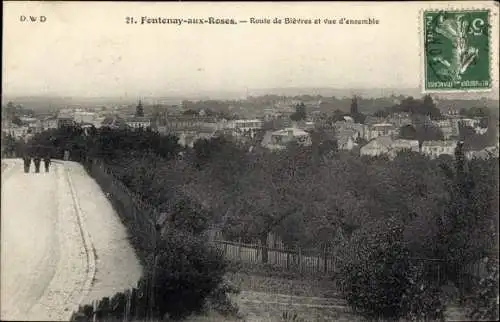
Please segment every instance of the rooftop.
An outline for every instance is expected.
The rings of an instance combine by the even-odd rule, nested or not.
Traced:
[[[296,128],[284,128],[286,129],[276,131],[272,133],[272,135],[287,136],[291,135],[296,136],[308,136],[309,134],[309,133],[303,130]]]
[[[442,147],[454,147],[457,145],[457,141],[452,140],[448,140],[446,141],[424,141],[422,145],[422,147],[437,147],[435,146]]]

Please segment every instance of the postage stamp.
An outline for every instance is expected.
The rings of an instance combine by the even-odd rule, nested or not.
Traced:
[[[424,91],[462,91],[487,90],[491,89],[491,60],[489,10],[464,10],[450,11],[423,11],[424,51]]]

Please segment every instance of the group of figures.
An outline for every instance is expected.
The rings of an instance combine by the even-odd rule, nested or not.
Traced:
[[[42,157],[38,155],[33,156],[35,157],[29,156],[27,156],[23,157],[24,165],[24,170],[25,174],[30,172],[30,167],[32,162],[32,160],[35,167],[35,173],[39,173],[40,171],[40,167],[42,160],[43,158],[43,160],[45,167],[45,172],[49,172],[49,170],[51,162],[50,156],[46,156],[42,158]]]

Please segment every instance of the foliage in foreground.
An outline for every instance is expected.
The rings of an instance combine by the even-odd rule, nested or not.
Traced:
[[[487,275],[479,281],[478,285],[476,286],[468,304],[469,304],[470,309],[467,316],[473,320],[489,320],[494,321],[499,319],[499,284],[498,259],[487,259]]]
[[[207,245],[203,240],[186,233],[176,231],[167,233],[158,246],[158,252],[156,262],[156,269],[149,267],[138,283],[137,287],[129,291],[131,299],[128,310],[126,293],[117,293],[110,299],[105,297],[100,301],[97,313],[97,319],[109,320],[110,318],[123,319],[127,310],[129,319],[144,319],[150,316],[150,308],[154,319],[163,320],[179,320],[185,318],[194,313],[199,314],[210,308],[226,316],[233,316],[237,314],[238,310],[229,299],[228,294],[238,292],[235,288],[223,282],[226,264],[221,255]],[[88,321],[92,319],[93,312],[92,307],[87,305],[74,315],[73,320]],[[149,302],[151,293],[155,302]],[[149,288],[151,281],[153,288]]]
[[[403,229],[396,223],[389,221],[383,231],[376,234],[361,248],[351,261],[345,261],[342,266],[342,271],[340,275],[346,300],[356,313],[370,319],[404,319],[413,320],[442,319],[444,310],[443,304],[440,299],[439,287],[428,280],[427,276],[428,270],[426,266],[414,261],[410,256],[410,252],[402,241]]]

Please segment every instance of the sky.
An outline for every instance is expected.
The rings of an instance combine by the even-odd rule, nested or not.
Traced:
[[[422,80],[421,10],[432,8],[490,8],[492,12],[492,35],[498,34],[498,6],[491,1],[479,2],[341,3],[310,2],[306,3],[230,3],[78,2],[17,2],[4,2],[3,23],[3,95],[56,95],[89,97],[112,96],[129,97],[180,94],[208,91],[243,91],[255,89],[298,87],[349,88],[419,88]],[[142,16],[186,19],[215,17],[248,20],[252,18],[282,18],[321,19],[321,24],[300,25],[272,24],[203,25],[141,24]],[[373,18],[380,21],[375,25],[327,25],[323,19],[363,19]],[[498,88],[498,38],[493,36],[492,45],[493,86]],[[21,16],[42,16],[47,20],[42,23],[20,22]],[[134,17],[139,24],[126,24],[126,17]]]

